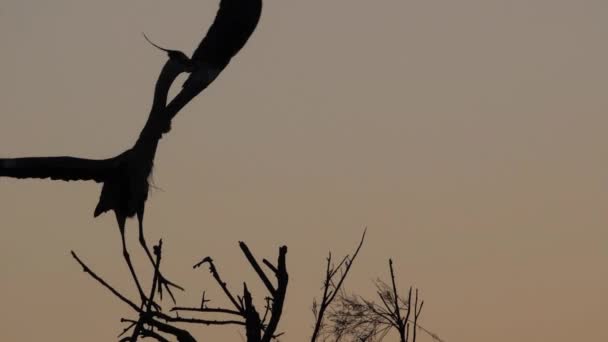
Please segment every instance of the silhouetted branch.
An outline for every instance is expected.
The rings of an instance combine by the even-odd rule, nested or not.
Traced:
[[[150,314],[152,314],[152,305],[154,302],[154,296],[156,292],[156,287],[160,274],[160,266],[162,251],[162,240],[159,240],[158,245],[153,247],[154,253],[156,257],[153,265],[154,269],[151,289],[148,298],[146,305],[146,311],[142,313],[140,311],[140,318],[137,323],[134,327],[132,336],[130,341],[135,342],[139,336],[142,332],[146,332],[149,330],[144,328],[144,323],[149,320],[147,319]],[[148,336],[153,337],[152,335],[148,334]]]
[[[140,334],[143,337],[150,337],[155,339],[160,342],[170,342],[169,340],[165,338],[161,335],[151,330],[150,330],[143,328]]]
[[[278,269],[267,260],[265,259],[263,259],[263,263],[275,273],[279,272],[278,271]]]
[[[138,312],[140,312],[139,307],[115,289],[100,277],[94,272],[83,262],[80,259],[74,251],[71,251],[71,254],[76,261],[83,267],[83,271],[87,273],[97,281],[105,287],[113,294],[127,304],[133,309]]]
[[[287,247],[283,246],[279,248],[279,255],[276,267],[266,260],[262,260],[274,274],[276,281],[276,288],[262,269],[245,242],[240,242],[239,246],[251,266],[270,293],[270,297],[266,297],[266,304],[263,320],[260,316],[253,303],[252,296],[245,283],[243,286],[243,296],[234,295],[228,288],[227,283],[223,281],[214,262],[209,256],[193,266],[195,269],[207,263],[212,276],[236,310],[223,308],[206,308],[204,296],[200,308],[190,307],[175,307],[170,311],[181,312],[179,311],[196,312],[204,314],[217,313],[242,317],[244,321],[236,321],[245,326],[248,342],[269,342],[272,338],[277,336],[275,332],[281,317],[288,283],[288,276],[286,268],[286,259]],[[268,324],[265,323],[268,318]]]
[[[146,318],[146,323],[162,332],[167,334],[172,335],[179,341],[188,342],[197,342],[188,331],[174,327],[169,325],[152,319]],[[145,328],[147,327],[142,327],[139,335],[143,337],[150,337],[155,339],[161,342],[168,342],[170,341],[160,334],[155,332],[151,329]],[[138,323],[138,321],[135,321],[126,319],[122,319],[121,322],[128,322],[132,324],[123,331],[123,334]],[[132,338],[126,337],[118,341],[123,342],[128,342],[132,341]]]
[[[408,306],[407,313],[405,319],[402,319],[401,314],[401,309],[399,305],[399,297],[396,285],[392,259],[389,259],[389,263],[390,273],[392,288],[392,298],[393,302],[392,313],[392,317],[394,320],[394,327],[399,331],[400,337],[401,342],[406,342],[407,338],[407,334],[406,330],[407,326],[407,321],[409,317],[410,311]],[[412,290],[410,286],[407,303],[409,305],[411,298],[411,294]],[[388,308],[388,303],[385,302],[385,304]]]
[[[272,305],[270,310],[271,316],[261,341],[264,342],[268,342],[276,336],[275,333],[282,314],[288,283],[288,275],[286,265],[286,259],[287,247],[283,246],[279,248],[278,265],[277,269],[274,273],[277,280],[277,287],[274,294],[272,296]],[[243,243],[243,247],[248,247]]]
[[[239,242],[239,245],[252,267],[258,275],[272,296],[276,295],[275,294],[276,290],[264,272],[259,265],[255,258],[250,251],[246,244],[242,242]]]
[[[152,319],[146,319],[145,323],[152,327],[156,328],[160,331],[167,334],[172,335],[176,338],[178,342],[196,342],[196,340],[187,330],[181,329],[165,323]],[[151,330],[146,330],[149,331]]]
[[[228,291],[227,285],[221,278],[213,262],[212,258],[206,256],[202,261],[194,265],[193,268],[197,268],[201,266],[206,263],[210,264],[209,265],[209,270],[213,277],[220,286],[224,292],[231,302],[235,307],[241,314],[244,312],[244,308],[242,306],[235,298],[229,290]]]
[[[221,308],[211,308],[205,307],[205,308],[183,307],[175,307],[170,310],[173,311],[189,311],[193,312],[212,313],[222,313],[235,315],[240,316],[243,314],[239,312],[234,310],[233,310]]]
[[[414,316],[413,327],[414,325],[413,334],[413,341],[416,341],[416,335],[418,324],[417,325],[418,318],[422,310],[423,305],[425,301],[421,301],[419,306],[418,303],[419,296],[418,291],[418,289],[416,289],[415,297],[414,310]]]
[[[323,293],[321,303],[317,304],[316,300],[313,301],[313,313],[315,316],[315,325],[311,339],[311,342],[316,342],[324,326],[324,316],[326,311],[335,298],[347,276],[349,271],[363,244],[367,229],[365,229],[363,233],[360,241],[352,257],[346,255],[337,266],[332,266],[332,256],[330,251],[327,260],[325,278],[323,285]],[[339,270],[341,274],[336,284],[334,278]]]
[[[244,314],[246,321],[246,334],[248,342],[261,342],[261,331],[262,325],[259,314],[255,308],[253,304],[251,295],[247,288],[246,284],[243,284],[244,288],[243,292],[244,294],[243,296],[245,312]]]

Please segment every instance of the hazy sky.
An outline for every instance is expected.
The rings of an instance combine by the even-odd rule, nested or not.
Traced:
[[[146,227],[150,241],[164,238],[166,275],[190,290],[177,298],[181,304],[196,304],[204,288],[218,306],[226,304],[207,271],[193,271],[190,266],[207,255],[213,256],[227,281],[236,289],[246,279],[260,300],[265,294],[238,249],[237,241],[247,241],[257,255],[275,259],[280,244],[287,244],[291,283],[281,328],[287,341],[307,340],[312,330],[311,297],[319,296],[326,252],[342,255],[353,250],[365,225],[369,227],[367,241],[347,284],[349,290],[371,295],[375,277],[387,277],[387,258],[393,257],[401,287],[418,286],[425,301],[422,323],[449,342],[574,341],[607,341],[608,303],[608,95],[608,3],[604,0],[305,0],[266,0],[260,26],[248,44],[213,85],[176,116],[171,133],[160,144],[154,176],[156,187],[147,204]],[[1,0],[0,5],[0,156],[71,155],[96,158],[110,157],[131,146],[148,115],[154,82],[166,57],[143,40],[142,30],[160,45],[192,52],[213,20],[218,1],[167,1],[153,0],[68,1]],[[120,240],[113,215],[92,218],[100,187],[96,184],[8,180],[0,179],[1,236],[0,243],[0,341],[109,341],[122,329],[118,319],[131,314],[130,310],[84,274],[68,254],[74,248],[97,272],[135,298],[135,291],[120,252]],[[149,267],[137,244],[135,220],[127,226],[136,266]],[[237,329],[221,327],[201,331],[216,339],[240,341]]]

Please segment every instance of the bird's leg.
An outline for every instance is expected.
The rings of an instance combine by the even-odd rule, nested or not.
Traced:
[[[122,246],[123,252],[123,256],[128,266],[135,283],[139,292],[142,302],[142,307],[147,303],[148,297],[144,293],[142,288],[140,284],[131,261],[126,245],[125,232],[125,228],[126,218],[116,213],[116,217],[118,224],[119,229],[121,236]]]
[[[143,229],[143,224],[144,210],[142,209],[137,212],[139,227],[139,241],[142,246],[146,252],[153,266],[153,267],[157,268],[156,262],[149,249],[146,242]],[[158,288],[159,294],[162,300],[162,292],[163,286],[169,294],[174,303],[176,302],[173,294],[170,287],[174,287],[178,289],[183,291],[184,289],[180,286],[172,282],[165,278],[158,269]]]

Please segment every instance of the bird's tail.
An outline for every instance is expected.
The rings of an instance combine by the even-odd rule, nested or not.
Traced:
[[[111,181],[103,183],[103,185],[98,203],[94,211],[94,217],[97,217],[103,213],[116,208],[116,203],[120,202],[120,198],[122,194],[120,185]]]
[[[103,204],[102,201],[99,201],[94,211],[94,216],[95,218],[104,213],[110,210],[111,208]]]

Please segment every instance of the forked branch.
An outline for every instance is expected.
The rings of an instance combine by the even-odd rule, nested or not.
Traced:
[[[242,296],[234,295],[230,290],[227,283],[223,281],[217,268],[212,258],[206,257],[200,262],[194,265],[194,269],[207,264],[212,276],[226,297],[231,303],[234,308],[210,308],[206,306],[204,296],[200,307],[175,307],[171,311],[180,312],[197,312],[203,314],[217,313],[240,317],[243,321],[239,322],[245,326],[248,342],[268,342],[273,338],[277,336],[276,331],[282,314],[288,283],[288,275],[286,265],[287,246],[279,247],[279,253],[276,267],[266,260],[262,260],[272,272],[276,285],[271,281],[269,276],[265,273],[249,248],[244,242],[240,242],[239,246],[245,257],[270,294],[266,299],[266,310],[262,319],[253,303],[252,295],[244,283]]]

